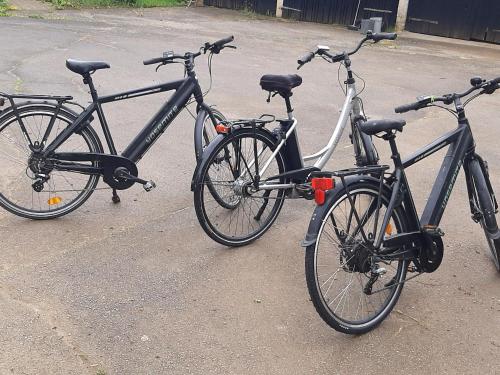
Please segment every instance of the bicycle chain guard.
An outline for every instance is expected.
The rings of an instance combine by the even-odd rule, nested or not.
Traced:
[[[419,266],[424,272],[431,273],[437,270],[441,263],[443,258],[444,248],[443,242],[440,235],[433,236],[425,233],[423,233],[423,238],[424,242],[419,255]]]
[[[108,184],[112,188],[118,190],[124,190],[129,188],[136,183],[134,181],[123,178],[116,177],[115,173],[118,168],[124,168],[132,175],[136,177],[138,176],[138,170],[136,165],[130,160],[124,157],[113,155],[103,155],[104,156],[100,161],[103,167],[103,178],[104,182]]]

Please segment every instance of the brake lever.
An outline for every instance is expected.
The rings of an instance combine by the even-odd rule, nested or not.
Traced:
[[[164,63],[161,63],[156,67],[155,72],[158,72],[159,68],[167,64],[165,63],[167,62],[162,62]]]
[[[213,44],[211,44],[208,42],[207,41],[204,45],[204,46],[201,47],[201,50],[203,50],[203,52],[205,55],[207,51],[209,51],[212,45]]]
[[[237,49],[237,47],[232,45],[227,45],[222,48],[226,48]]]
[[[483,87],[483,91],[484,93],[489,95],[493,94],[496,90],[500,88],[500,86],[498,83],[494,82],[490,82],[486,87]]]

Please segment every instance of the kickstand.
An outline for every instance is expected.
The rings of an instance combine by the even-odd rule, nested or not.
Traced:
[[[266,190],[263,195],[264,201],[264,202],[261,207],[257,213],[254,217],[255,220],[260,221],[262,215],[264,211],[268,204],[269,200],[268,198],[271,192],[271,190]]]
[[[117,193],[116,189],[113,189],[112,192],[113,196],[112,194],[112,202],[116,204],[120,203],[121,200],[120,199],[119,195]]]

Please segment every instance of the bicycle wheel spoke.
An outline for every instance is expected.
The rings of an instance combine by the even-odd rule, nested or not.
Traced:
[[[206,169],[203,179],[197,182],[198,187],[194,194],[200,197],[201,206],[196,205],[197,213],[203,228],[215,239],[225,244],[246,242],[257,236],[274,220],[282,205],[283,191],[279,190],[264,191],[255,188],[255,178],[257,174],[255,161],[256,157],[254,146],[254,135],[252,131],[245,130],[241,136],[235,136],[219,146],[218,150],[214,150]],[[272,154],[271,150],[273,143],[259,131],[256,139],[258,166],[266,162]],[[283,163],[281,158],[272,158],[266,173],[260,177],[262,181],[268,176],[276,175],[283,171]]]
[[[377,202],[381,202],[383,208],[387,202],[378,199],[378,189],[368,189],[357,191],[353,187],[350,199],[345,195],[332,202],[332,206],[321,221],[321,229],[315,245],[309,246],[306,252],[306,274],[314,273],[314,278],[307,277],[309,286],[317,291],[322,300],[317,300],[315,294],[310,294],[315,306],[323,312],[322,317],[335,328],[344,332],[348,327],[364,327],[358,330],[372,329],[364,325],[373,321],[385,311],[388,304],[394,302],[393,295],[402,289],[395,284],[382,290],[390,280],[402,280],[405,274],[407,261],[395,260],[380,262],[376,256],[377,251],[373,247],[373,240],[376,234],[376,221],[380,222],[385,214],[385,209],[378,209]],[[402,230],[401,220],[397,215],[390,220],[391,227],[395,228],[398,232]],[[382,271],[373,274],[373,269]],[[367,237],[361,235],[364,230]],[[330,316],[331,320],[324,317]]]
[[[0,205],[21,216],[33,218],[49,218],[70,212],[86,200],[94,190],[97,184],[98,176],[54,169],[53,159],[45,159],[40,152],[34,151],[29,146],[26,138],[30,139],[33,146],[42,147],[47,144],[72,122],[64,117],[59,117],[55,120],[51,132],[47,131],[54,115],[44,107],[40,109],[35,105],[21,109],[19,113],[26,133],[22,131],[17,117],[13,116],[0,125],[0,169],[5,172],[7,177],[0,183]],[[84,130],[80,133],[73,134],[58,148],[56,152],[100,152],[95,139],[88,131]],[[47,135],[46,143],[42,143]]]

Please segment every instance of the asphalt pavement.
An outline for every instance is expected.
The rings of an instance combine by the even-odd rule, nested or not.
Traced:
[[[78,211],[53,221],[37,222],[19,218],[0,209],[0,374],[402,374],[433,373],[498,374],[500,366],[500,277],[491,261],[482,231],[470,218],[464,176],[459,176],[442,222],[446,255],[439,270],[406,284],[398,304],[385,322],[373,332],[359,337],[346,336],[329,328],[317,315],[307,293],[304,272],[304,251],[300,246],[315,204],[299,200],[288,201],[276,223],[266,235],[248,247],[232,249],[214,243],[202,232],[195,215],[190,183],[195,164],[193,141],[193,118],[184,111],[139,164],[140,177],[156,181],[158,188],[147,194],[139,185],[121,193],[122,203],[112,204],[110,190],[99,190]],[[225,50],[213,59],[213,86],[206,100],[231,118],[257,116],[263,113],[285,114],[283,101],[275,97],[269,105],[258,84],[260,75],[296,73],[296,60],[316,44],[327,44],[335,52],[355,46],[361,35],[337,26],[283,21],[211,8],[125,9],[51,11],[44,8],[19,12],[14,16],[0,19],[0,91],[71,95],[84,106],[90,99],[80,77],[65,68],[66,58],[105,60],[112,68],[93,74],[98,93],[107,94],[183,77],[182,66],[169,66],[157,71],[141,62],[170,50],[180,53],[197,50],[203,43],[234,34],[238,50]],[[472,76],[500,77],[500,46],[403,33],[396,42],[385,42],[363,49],[351,59],[353,70],[365,81],[364,108],[370,118],[397,118],[392,108],[414,101],[415,96],[463,91]],[[304,82],[292,96],[303,154],[310,154],[324,146],[334,127],[344,98],[337,77],[337,67],[318,59],[299,70]],[[489,161],[493,186],[500,192],[499,110],[500,94],[481,98],[467,107],[479,153]],[[122,151],[169,95],[160,94],[103,106],[118,149]],[[397,139],[402,155],[407,155],[456,126],[453,116],[436,109],[405,114],[408,124]],[[418,208],[421,212],[444,154],[440,152],[407,171]],[[338,169],[353,165],[353,153],[346,133],[327,168]],[[201,58],[196,67],[203,88],[210,86],[205,59]],[[390,163],[385,142],[376,141],[383,162]]]

